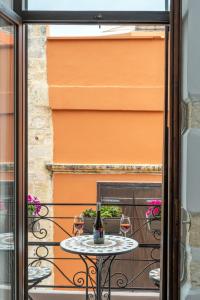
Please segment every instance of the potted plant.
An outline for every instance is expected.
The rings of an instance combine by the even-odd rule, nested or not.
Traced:
[[[120,221],[122,213],[121,208],[120,208],[116,206],[105,206],[105,205],[101,207],[101,217],[103,220],[106,235],[107,234],[118,234],[120,231]],[[96,215],[96,211],[91,208],[84,211],[83,210],[84,224],[83,233],[86,234],[91,234],[93,231],[93,226],[95,219]]]
[[[160,230],[160,226],[161,212],[161,204],[162,204],[161,200],[157,199],[153,199],[155,200],[148,201],[148,210],[146,212],[146,219],[148,220],[147,224],[150,231],[156,231]]]
[[[34,232],[39,231],[40,227],[39,220],[35,217],[39,216],[39,211],[40,213],[41,207],[40,201],[37,197],[30,194],[27,196],[28,208],[28,229],[30,232]]]

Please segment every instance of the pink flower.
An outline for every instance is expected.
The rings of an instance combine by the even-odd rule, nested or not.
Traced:
[[[38,215],[41,209],[41,207],[40,200],[35,196],[29,194],[27,197],[28,205],[29,214],[32,215]]]
[[[148,201],[148,203],[149,205],[160,206],[162,202],[160,201],[162,200],[155,199],[154,200]]]
[[[154,199],[150,201],[148,201],[148,210],[146,211],[146,215],[147,219],[149,217],[160,217],[161,213],[161,209],[162,201],[158,199]]]
[[[158,207],[154,207],[156,208],[153,208],[152,214],[154,215],[152,216],[156,216],[160,214],[160,209]]]
[[[32,195],[30,193],[27,197],[27,199],[29,203],[33,203],[35,199],[36,198]]]
[[[146,217],[149,217],[152,213],[152,209],[150,207],[146,212]]]

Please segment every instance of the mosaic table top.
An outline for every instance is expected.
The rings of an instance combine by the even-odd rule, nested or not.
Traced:
[[[51,269],[47,267],[39,267],[29,266],[28,269],[28,282],[33,282],[37,281],[42,280],[50,276],[51,274]]]
[[[81,236],[69,238],[61,242],[60,245],[61,247],[64,251],[76,254],[88,255],[95,256],[100,256],[117,255],[127,253],[132,251],[136,248],[138,247],[138,242],[130,238],[122,237],[123,236],[106,235],[104,244],[94,244],[93,237],[93,235],[83,235]]]

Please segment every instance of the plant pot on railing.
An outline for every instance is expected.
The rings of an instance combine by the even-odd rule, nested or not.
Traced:
[[[29,195],[27,196],[28,208],[28,231],[31,232],[38,232],[40,229],[39,218],[38,218],[41,208],[40,200],[35,196],[31,195]]]
[[[119,234],[120,230],[120,221],[122,213],[121,208],[120,208],[116,206],[111,206],[103,205],[101,208],[101,217],[103,221],[105,233],[108,234]],[[92,234],[93,232],[93,227],[95,220],[96,215],[96,211],[92,209],[87,209],[81,214],[83,214],[84,220],[84,224],[83,233],[86,234]]]
[[[40,226],[39,219],[35,217],[29,217],[28,220],[28,231],[31,232],[39,232],[40,230]]]
[[[105,232],[105,234],[119,234],[120,230],[120,218],[102,218]],[[86,234],[92,234],[93,232],[93,227],[95,220],[95,218],[84,217],[84,222],[83,233]]]
[[[148,205],[149,205],[148,209],[146,212],[147,225],[149,230],[154,233],[157,232],[157,233],[161,231],[161,200],[155,200],[148,201]]]
[[[147,223],[148,229],[152,232],[158,231],[157,232],[161,230],[161,220],[160,218],[156,218],[152,216],[153,217],[147,217]]]

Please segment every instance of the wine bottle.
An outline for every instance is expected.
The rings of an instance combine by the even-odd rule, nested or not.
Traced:
[[[97,205],[97,211],[96,218],[94,223],[93,232],[94,244],[104,244],[104,230],[103,223],[101,217],[101,203],[98,202]]]

